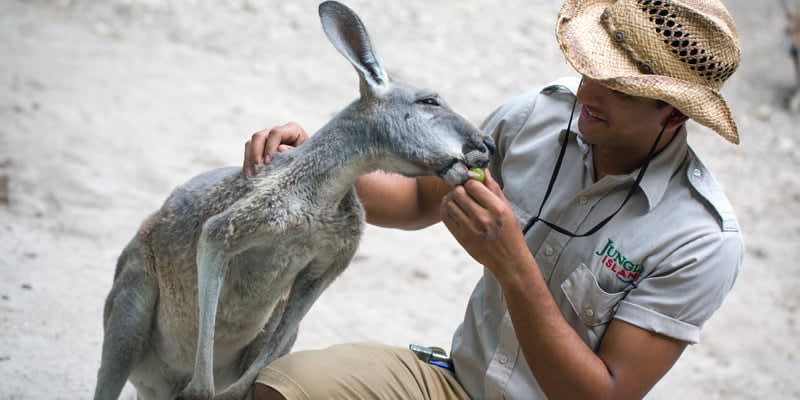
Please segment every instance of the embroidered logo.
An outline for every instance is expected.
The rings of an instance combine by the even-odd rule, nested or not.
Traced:
[[[613,240],[609,239],[603,249],[597,251],[594,255],[601,256],[601,264],[613,273],[620,280],[628,284],[635,284],[644,271],[644,267],[642,263],[636,264],[628,259],[618,248],[615,248]]]

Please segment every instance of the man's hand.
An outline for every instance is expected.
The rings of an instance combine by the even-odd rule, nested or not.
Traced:
[[[283,152],[291,150],[305,142],[309,137],[303,128],[298,124],[294,122],[290,122],[284,125],[274,127],[268,130],[263,130],[253,134],[251,140],[246,141],[243,168],[243,172],[248,175],[254,175],[257,165],[270,163],[275,152]]]
[[[500,187],[487,170],[484,184],[470,178],[464,185],[454,188],[442,201],[440,210],[443,222],[463,248],[477,261],[491,270],[499,280],[513,279],[514,270],[508,267],[521,264],[515,260],[530,261],[531,255],[512,210]]]

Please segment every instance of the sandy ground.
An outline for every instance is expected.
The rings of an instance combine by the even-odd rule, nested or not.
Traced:
[[[207,169],[240,163],[243,143],[256,130],[296,119],[313,132],[356,95],[356,76],[349,65],[325,40],[316,15],[316,1],[184,1],[128,0],[91,1],[0,0],[0,399],[74,399],[91,397],[101,348],[103,300],[111,284],[116,257],[144,217],[158,206],[174,186]],[[744,145],[734,147],[695,125],[690,140],[715,173],[737,211],[747,242],[746,265],[724,307],[706,324],[700,344],[691,348],[648,398],[719,399],[800,398],[800,382],[796,379],[800,358],[800,278],[795,263],[800,257],[800,197],[798,117],[782,110],[783,97],[795,78],[783,47],[783,20],[778,1],[731,0],[727,2],[739,25],[745,63],[724,91],[737,115]],[[477,123],[507,97],[572,72],[559,53],[553,34],[558,1],[403,1],[349,1],[364,19],[389,70],[405,80],[438,89],[455,108]],[[353,266],[321,297],[302,324],[296,350],[350,341],[377,341],[403,346],[410,342],[448,345],[481,268],[460,250],[442,226],[411,233],[369,227]]]

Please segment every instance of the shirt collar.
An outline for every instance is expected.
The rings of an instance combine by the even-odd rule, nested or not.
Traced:
[[[688,154],[687,130],[684,124],[678,131],[669,145],[660,152],[651,162],[640,184],[641,189],[645,192],[649,203],[649,211],[656,207],[663,197],[671,178],[685,160]],[[638,170],[634,172],[638,174]]]
[[[687,131],[684,124],[677,132],[668,146],[667,146],[653,158],[639,185],[648,200],[649,212],[656,207],[662,199],[672,176],[683,163],[688,153],[689,148],[687,138]],[[593,185],[608,186],[634,181],[638,175],[640,168],[628,174],[607,176]],[[585,162],[589,174],[593,176],[593,162],[591,154],[591,146],[583,142],[580,135],[575,135],[576,142]],[[577,133],[577,122],[576,127],[570,130]],[[563,141],[565,130],[560,137]]]

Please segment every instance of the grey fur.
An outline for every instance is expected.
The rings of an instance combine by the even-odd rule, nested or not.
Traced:
[[[442,102],[435,94],[390,81],[371,45],[365,27],[350,9],[330,0],[319,5],[324,30],[335,47],[353,64],[360,76],[362,96],[339,113],[304,144],[291,152],[276,154],[269,165],[259,167],[254,177],[244,176],[239,168],[221,168],[200,175],[174,190],[161,208],[145,220],[119,258],[112,289],[106,300],[102,358],[95,395],[96,400],[116,399],[127,379],[133,383],[140,399],[240,399],[250,397],[250,389],[259,370],[292,348],[299,322],[324,289],[346,268],[356,250],[363,229],[364,213],[352,185],[358,176],[380,168],[409,176],[438,175],[454,186],[467,180],[467,166],[486,167],[493,146],[487,137],[445,105],[423,104],[424,98]]]

